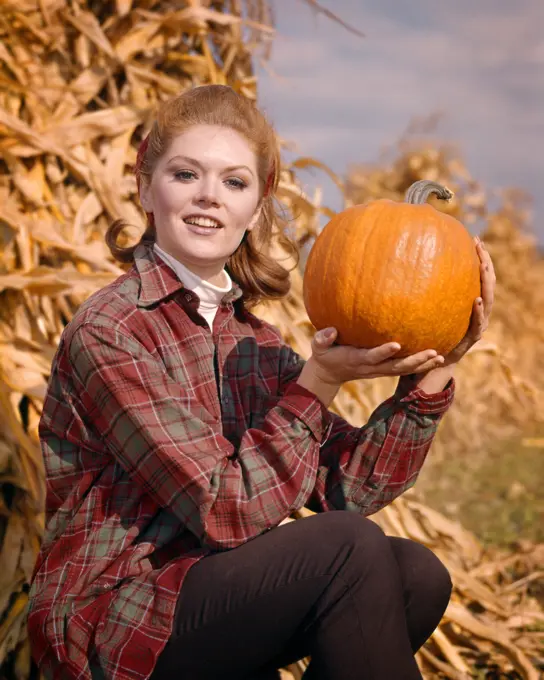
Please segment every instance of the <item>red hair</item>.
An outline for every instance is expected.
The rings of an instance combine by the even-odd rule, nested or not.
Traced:
[[[224,85],[205,85],[188,90],[162,104],[149,134],[142,142],[139,149],[135,169],[138,191],[142,182],[149,182],[157,163],[175,137],[194,125],[210,125],[230,128],[242,135],[256,154],[260,191],[261,210],[258,223],[252,231],[247,232],[239,247],[230,257],[226,265],[230,275],[242,288],[245,301],[254,304],[261,300],[282,297],[288,292],[290,284],[289,271],[278,262],[269,251],[273,237],[291,259],[298,260],[297,247],[285,233],[285,225],[276,211],[273,200],[279,182],[280,160],[279,147],[274,129],[253,102]],[[155,239],[155,227],[152,214],[147,214],[147,227],[138,244],[124,248],[117,245],[117,238],[122,230],[129,225],[123,220],[116,220],[106,232],[106,242],[114,258],[125,263],[132,262],[135,248],[142,242],[152,243]]]

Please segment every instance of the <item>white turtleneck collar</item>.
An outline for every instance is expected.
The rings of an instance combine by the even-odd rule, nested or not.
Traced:
[[[233,283],[227,271],[223,269],[224,285],[218,286],[204,280],[189,269],[179,261],[162,249],[155,242],[154,247],[154,252],[162,258],[174,271],[186,289],[193,290],[200,300],[198,311],[206,320],[212,329],[213,323],[217,310],[222,299],[233,288]]]

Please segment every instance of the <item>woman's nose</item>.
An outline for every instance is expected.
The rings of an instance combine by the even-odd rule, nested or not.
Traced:
[[[211,205],[215,206],[219,205],[219,191],[216,182],[209,180],[201,183],[195,198],[199,205]]]

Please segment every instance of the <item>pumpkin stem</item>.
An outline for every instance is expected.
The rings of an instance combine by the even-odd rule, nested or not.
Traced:
[[[405,202],[412,204],[424,204],[431,194],[435,194],[439,199],[449,201],[454,196],[453,192],[446,187],[436,182],[428,180],[419,180],[411,185],[406,192],[405,197]]]

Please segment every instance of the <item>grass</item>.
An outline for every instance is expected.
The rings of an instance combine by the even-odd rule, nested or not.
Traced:
[[[522,540],[534,542],[544,542],[544,449],[537,446],[524,446],[521,437],[513,440],[497,442],[489,451],[461,460],[451,458],[434,463],[431,452],[415,489],[425,503],[449,516],[459,520],[466,528],[474,532],[483,543],[505,547]],[[530,432],[527,437],[543,437],[543,432]]]

